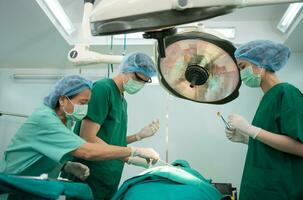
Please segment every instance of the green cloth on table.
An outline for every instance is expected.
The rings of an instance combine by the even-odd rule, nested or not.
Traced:
[[[22,176],[9,175],[5,174],[0,174],[0,194],[9,193],[7,192],[13,191],[17,194],[18,193],[27,193],[32,195],[49,199],[57,199],[60,195],[64,195],[67,197],[71,197],[79,199],[88,200],[94,199],[93,198],[91,190],[88,185],[81,183],[77,183],[65,181],[53,180],[42,180],[22,177]]]
[[[181,161],[176,161],[172,164],[177,167],[165,166],[155,167],[147,170],[137,176],[127,180],[119,189],[115,195],[112,200],[137,200],[141,199],[148,200],[156,199],[159,200],[172,199],[181,200],[185,199],[202,200],[218,200],[222,199],[221,193],[211,184],[210,180],[205,179],[203,176],[193,169],[191,169],[187,162]]]

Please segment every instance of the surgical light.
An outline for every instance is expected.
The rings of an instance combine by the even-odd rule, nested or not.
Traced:
[[[292,3],[294,4],[290,4],[283,16],[279,23],[277,27],[282,33],[286,33],[289,29],[290,27],[293,23],[295,19],[301,11],[303,6],[303,3]]]
[[[145,33],[144,38],[154,38],[158,40],[158,76],[160,84],[172,94],[177,97],[201,103],[219,104],[223,104],[233,100],[239,95],[238,90],[241,84],[239,72],[234,55],[235,47],[228,41],[207,33],[192,31],[180,33],[172,29]]]

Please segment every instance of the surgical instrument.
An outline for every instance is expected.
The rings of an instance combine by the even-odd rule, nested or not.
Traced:
[[[231,126],[229,124],[224,118],[219,111],[218,113],[217,111],[217,116],[221,118],[224,123],[226,127],[226,128],[231,129]]]

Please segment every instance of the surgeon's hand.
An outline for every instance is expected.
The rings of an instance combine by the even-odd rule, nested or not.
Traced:
[[[225,128],[225,132],[226,136],[230,141],[235,142],[247,144],[248,142],[249,137],[238,132],[234,129]]]
[[[147,159],[138,157],[129,157],[127,163],[128,164],[137,166],[142,167],[147,169],[148,168],[151,166],[151,162],[150,164]]]
[[[77,162],[73,162],[69,161],[65,164],[64,169],[65,172],[73,174],[73,175],[82,180],[84,180],[88,177],[90,173],[88,172],[90,172],[89,168],[85,165]]]
[[[243,134],[241,135],[252,137],[254,140],[260,132],[261,130],[261,128],[254,126],[247,122],[247,120],[243,117],[237,114],[232,114],[228,116],[228,123],[230,124],[231,128],[231,129],[235,129],[236,133]]]
[[[155,120],[135,134],[135,136],[137,140],[138,141],[145,138],[153,136],[159,129],[160,128],[160,124],[158,119],[156,120]]]
[[[131,147],[131,157],[133,157],[137,156],[143,158],[148,159],[148,162],[151,162],[152,164],[156,164],[160,158],[159,155],[154,149],[150,148],[143,148],[135,147]]]

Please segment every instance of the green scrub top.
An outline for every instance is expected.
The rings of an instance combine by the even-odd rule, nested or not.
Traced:
[[[111,79],[103,79],[94,83],[91,99],[88,105],[88,112],[86,117],[94,122],[98,123],[101,127],[97,134],[97,136],[110,145],[125,146],[127,145],[126,135],[127,131],[127,105],[126,101],[120,92],[115,82]],[[84,181],[89,184],[94,194],[94,198],[99,200],[104,199],[110,199],[116,191],[119,184],[122,173],[124,162],[120,160],[92,161],[87,161],[79,159],[75,159],[75,161],[80,162],[86,165],[90,168],[90,176]],[[77,122],[74,132],[79,134],[81,124]]]
[[[37,108],[20,128],[12,139],[7,148],[0,163],[0,173],[34,176],[38,176],[44,173],[48,173],[51,177],[56,178],[60,170],[59,166],[72,157],[68,155],[68,153],[75,150],[81,145],[85,143],[85,141],[75,134],[64,125],[57,115],[55,111],[46,105],[42,105],[41,107]],[[55,168],[58,170],[54,172]]]
[[[271,199],[278,200],[303,200],[303,158],[298,156],[283,152],[275,149],[257,140],[249,139],[248,150],[240,190],[240,200],[252,200],[250,199],[267,200]],[[255,114],[252,124],[265,130],[290,137],[300,142],[303,142],[303,95],[297,88],[287,83],[280,83],[271,88],[263,97]]]

